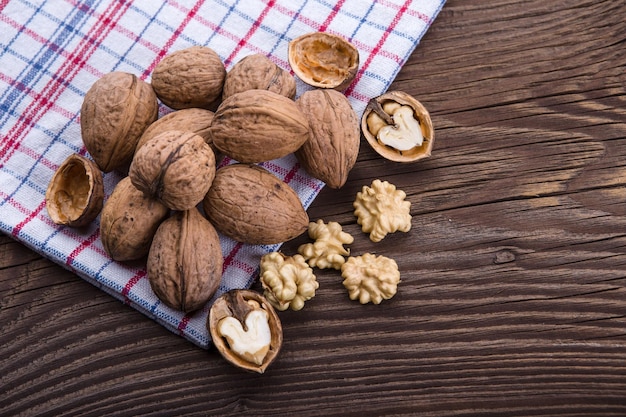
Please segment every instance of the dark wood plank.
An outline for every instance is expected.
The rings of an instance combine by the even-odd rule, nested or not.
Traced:
[[[350,302],[337,271],[319,271],[320,290],[303,311],[282,313],[285,343],[278,361],[262,376],[243,373],[227,365],[215,351],[203,351],[5,236],[0,236],[0,415],[241,415],[393,415],[622,416],[626,414],[626,65],[626,3],[618,1],[450,0],[391,87],[413,94],[430,110],[437,133],[433,157],[415,164],[395,164],[381,159],[364,144],[348,183],[342,190],[324,189],[308,211],[312,220],[339,221],[355,238],[352,254],[372,252],[395,258],[403,278],[397,296],[379,306]],[[374,244],[360,230],[351,209],[355,193],[376,178],[388,180],[406,192],[412,204],[413,227],[410,233],[396,233]],[[293,253],[307,238],[303,236],[283,246],[283,252]]]

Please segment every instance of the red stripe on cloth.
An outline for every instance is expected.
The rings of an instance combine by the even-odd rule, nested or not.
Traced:
[[[243,243],[239,242],[237,242],[226,257],[225,256],[222,269],[222,273],[224,273],[231,265],[236,255],[243,246]]]
[[[27,35],[37,42],[41,44],[46,44],[49,40],[27,27],[20,24],[16,21],[12,19],[10,19],[5,15],[0,16],[0,20],[3,21],[13,27],[21,34]],[[90,65],[85,64],[84,69],[95,76],[99,77],[103,75],[103,73],[97,69]],[[53,45],[55,52],[64,58],[68,59],[69,55],[67,51],[61,48],[57,45]]]
[[[386,41],[390,34],[394,29],[408,8],[406,2],[399,10],[389,26],[385,31],[376,45],[368,56],[366,60],[357,74],[351,85],[346,89],[345,94],[348,96],[352,95],[354,87],[367,69]]]
[[[117,23],[117,21],[130,5],[123,2],[115,2],[113,9],[109,8],[81,41],[75,50],[67,58],[59,69],[56,76],[50,79],[46,85],[24,111],[7,135],[9,139],[0,150],[7,160],[13,152],[19,148],[20,140],[54,104],[58,96],[65,90],[72,80],[84,66],[97,47]]]
[[[18,236],[18,235],[24,226],[30,222],[36,215],[38,213],[46,206],[45,201],[42,201],[35,209],[35,210],[29,213],[26,213],[27,215],[24,220],[16,225],[12,231],[12,235],[14,236]]]
[[[191,318],[192,317],[188,314],[186,314],[181,320],[179,323],[177,328],[181,336],[184,335],[184,332]]]
[[[402,6],[390,2],[385,0],[377,0],[378,3],[382,5],[391,9],[400,10],[403,8],[407,9],[405,13],[411,16],[417,17],[421,20],[429,24],[432,22],[430,17],[416,10],[408,9],[407,3],[411,4],[411,1],[405,2]]]
[[[2,12],[4,8],[8,5],[9,1],[10,0],[2,0],[4,1],[0,1],[0,12]]]
[[[327,18],[324,22],[319,28],[318,30],[322,32],[326,31],[328,27],[339,11],[345,1],[346,0],[341,0],[336,3],[331,12]]]
[[[244,37],[240,39],[237,45],[225,61],[225,65],[228,66],[232,61],[237,54],[249,40],[256,31],[271,9],[275,5],[275,0],[268,1],[268,3],[257,19],[257,20],[253,22],[252,27],[248,31]]]
[[[71,266],[76,258],[83,250],[91,245],[95,241],[99,238],[99,231],[97,228],[87,239],[83,239],[80,243],[69,255],[66,261],[67,265]]]
[[[302,14],[298,14],[298,12],[287,8],[281,5],[276,5],[276,10],[288,16],[292,19],[296,16],[297,20],[318,31],[321,26],[318,22],[308,18]]]
[[[298,171],[299,167],[300,169],[300,165],[299,163],[295,163],[289,172],[285,175],[284,180],[285,183],[289,184],[293,179]]]
[[[36,99],[37,93],[31,88],[24,84],[18,80],[8,77],[4,74],[0,73],[0,80],[6,83],[25,95],[28,95]],[[55,112],[66,118],[71,119],[75,114],[59,106],[55,103],[53,103],[50,109]]]
[[[128,302],[128,295],[133,286],[143,278],[147,275],[145,270],[141,270],[136,274],[129,280],[128,281],[124,287],[121,292],[121,294]]]
[[[158,63],[169,51],[171,47],[176,40],[180,36],[184,29],[196,14],[204,2],[204,0],[197,2],[193,7],[187,14],[186,17],[172,35],[166,42],[153,61],[146,69],[143,73],[141,77],[142,79],[146,79],[152,72]]]

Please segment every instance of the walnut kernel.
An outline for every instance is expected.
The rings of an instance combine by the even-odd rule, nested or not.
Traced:
[[[264,295],[273,306],[281,312],[290,308],[295,311],[301,310],[304,306],[305,301],[309,300],[315,296],[315,292],[319,286],[313,271],[301,255],[286,256],[279,252],[271,252],[261,257],[260,268],[260,280],[264,289]]]
[[[407,232],[411,229],[410,201],[405,201],[406,193],[400,190],[397,190],[395,186],[387,181],[382,181],[377,179],[372,182],[371,187],[363,186],[362,191],[358,192],[353,205],[355,209],[354,213],[357,218],[357,222],[362,226],[362,232],[370,234],[370,240],[374,242],[380,242],[388,233],[392,233],[398,231]]]
[[[396,262],[390,258],[367,253],[357,257],[351,257],[343,264],[341,269],[344,280],[343,284],[348,291],[350,299],[357,300],[362,304],[370,303],[379,304],[384,300],[392,298],[396,294],[398,284],[400,281],[400,273]]]
[[[345,261],[344,256],[348,256],[350,251],[342,246],[353,243],[354,239],[351,235],[343,231],[340,224],[332,221],[326,224],[320,219],[316,222],[310,222],[308,228],[308,234],[316,242],[300,245],[298,251],[311,267],[317,267],[321,269],[333,268],[339,270]]]

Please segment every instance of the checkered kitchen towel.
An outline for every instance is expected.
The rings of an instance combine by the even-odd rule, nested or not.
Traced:
[[[75,153],[87,154],[80,138],[79,111],[84,94],[98,78],[111,71],[127,71],[149,82],[154,67],[166,54],[194,45],[207,45],[219,54],[228,69],[241,58],[254,53],[266,54],[281,67],[288,69],[287,44],[292,39],[309,32],[324,31],[344,36],[359,49],[361,65],[355,81],[346,91],[357,114],[361,113],[370,98],[384,93],[444,4],[445,0],[171,0],[160,2],[149,0],[0,0],[0,230],[64,267],[201,347],[208,347],[211,340],[204,326],[210,303],[201,311],[186,315],[161,304],[151,291],[144,268],[115,262],[108,258],[101,245],[97,221],[85,229],[78,230],[53,224],[46,211],[44,197],[51,176],[68,155]],[[222,239],[225,262],[223,280],[216,296],[230,289],[249,287],[255,279],[260,256],[278,246],[253,246]],[[309,206],[324,185],[302,172],[293,156],[263,164],[297,191],[305,207]],[[116,172],[104,175],[106,196],[121,178]],[[308,88],[298,80],[298,95]]]

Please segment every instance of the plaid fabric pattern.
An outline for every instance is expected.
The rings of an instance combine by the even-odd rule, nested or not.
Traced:
[[[172,0],[162,2],[115,0],[0,0],[0,230],[117,298],[201,347],[208,347],[211,340],[204,326],[209,306],[193,314],[186,314],[167,308],[154,296],[142,265],[116,263],[108,258],[100,242],[98,221],[83,229],[59,227],[50,220],[45,207],[45,191],[55,170],[72,153],[87,154],[80,136],[79,113],[83,97],[91,85],[104,74],[113,71],[127,71],[149,82],[154,66],[167,54],[193,45],[207,45],[219,54],[228,69],[241,58],[254,53],[265,54],[281,67],[289,70],[286,47],[291,39],[312,31],[324,31],[345,36],[359,49],[361,65],[355,81],[345,92],[358,115],[363,111],[369,99],[385,91],[443,6],[445,0]],[[246,245],[224,238],[221,243],[225,260],[223,279],[217,295],[234,288],[247,288],[255,281],[260,256],[279,247]],[[324,185],[303,172],[293,155],[262,164],[295,189],[307,208]],[[104,175],[105,192],[108,197],[121,177],[117,172]],[[298,95],[309,88],[298,80]],[[161,106],[161,116],[169,111]]]

